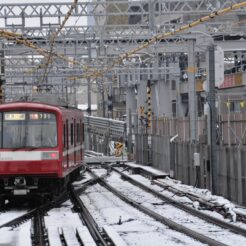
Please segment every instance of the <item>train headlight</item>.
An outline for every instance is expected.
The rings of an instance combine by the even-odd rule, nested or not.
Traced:
[[[59,159],[59,152],[57,151],[49,151],[47,152],[42,152],[42,160],[55,160]]]
[[[17,186],[26,186],[26,181],[24,177],[16,177],[14,181],[14,185]]]

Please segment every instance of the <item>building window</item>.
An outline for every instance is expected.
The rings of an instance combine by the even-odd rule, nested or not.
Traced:
[[[173,117],[176,117],[176,100],[172,100],[172,113]]]
[[[230,111],[231,112],[241,112],[240,101],[230,101],[229,103],[230,107],[229,105]]]
[[[173,80],[171,82],[171,88],[172,90],[176,90],[176,82],[177,81]]]

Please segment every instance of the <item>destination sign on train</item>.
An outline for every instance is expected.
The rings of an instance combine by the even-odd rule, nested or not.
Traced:
[[[32,120],[41,120],[39,119],[48,120],[52,118],[51,116],[53,115],[46,113],[32,113],[29,115],[29,119]]]
[[[4,118],[6,120],[25,120],[25,114],[23,113],[5,113]]]

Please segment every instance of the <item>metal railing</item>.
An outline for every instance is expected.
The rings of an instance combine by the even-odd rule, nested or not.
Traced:
[[[98,117],[88,116],[84,116],[84,120],[85,130],[88,132],[95,134],[119,138],[125,139],[126,135],[126,123],[123,121],[116,120],[108,118]]]

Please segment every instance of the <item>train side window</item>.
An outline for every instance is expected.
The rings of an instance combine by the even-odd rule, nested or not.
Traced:
[[[82,130],[81,135],[82,133],[82,139],[84,143],[84,124],[82,122],[81,126]]]
[[[66,138],[65,143],[66,141],[66,148],[70,147],[69,146],[69,131],[68,127],[69,129],[68,119],[66,119]]]
[[[66,148],[66,126],[64,123],[63,128],[63,148]]]
[[[79,124],[78,122],[76,127],[77,129],[77,134],[76,132],[77,136],[77,143],[80,143],[81,136],[80,135],[80,129]]]
[[[73,145],[74,141],[74,125],[72,122],[70,125],[71,129],[70,127],[71,133],[70,131],[71,137],[71,145]]]
[[[3,127],[3,120],[2,113],[0,113],[0,148],[2,148],[2,144],[3,140],[2,142],[3,138],[3,133],[2,135],[3,131],[2,129]]]
[[[74,145],[76,145],[76,120],[74,118]]]

